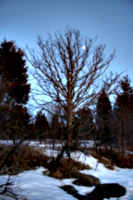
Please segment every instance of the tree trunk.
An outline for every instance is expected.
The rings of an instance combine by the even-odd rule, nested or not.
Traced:
[[[121,153],[121,122],[119,122],[119,153]]]
[[[67,146],[70,148],[72,145],[72,104],[70,99],[69,101],[67,111]]]

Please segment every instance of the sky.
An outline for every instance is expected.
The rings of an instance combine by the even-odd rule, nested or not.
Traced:
[[[109,71],[113,71],[113,73],[120,73],[127,70],[122,76],[128,74],[133,84],[133,16],[133,0],[113,0],[109,1],[105,0],[27,0],[0,0],[0,43],[4,38],[8,41],[12,40],[16,41],[16,45],[25,50],[27,44],[29,48],[33,48],[37,49],[37,35],[41,36],[44,40],[47,39],[48,32],[53,36],[57,30],[62,31],[68,26],[72,28],[80,30],[81,34],[89,37],[95,39],[96,35],[98,37],[97,44],[106,44],[105,55],[108,57],[112,53],[115,48],[116,52],[116,58],[110,63]]]

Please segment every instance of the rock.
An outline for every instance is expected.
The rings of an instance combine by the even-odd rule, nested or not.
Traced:
[[[50,173],[49,170],[45,170],[44,172],[43,170],[43,174],[47,176],[49,176]]]
[[[73,183],[78,185],[91,186],[95,186],[100,184],[100,183],[99,179],[91,175],[84,174],[78,171],[72,170],[71,172],[73,177],[77,179],[79,179],[73,182]]]
[[[70,194],[76,198],[80,200],[87,200],[87,197],[83,195],[78,194],[78,192],[73,186],[69,185],[65,185],[60,187],[61,188],[69,194]]]

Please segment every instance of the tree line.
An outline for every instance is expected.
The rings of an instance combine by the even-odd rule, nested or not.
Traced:
[[[107,59],[104,54],[105,45],[95,45],[95,40],[82,36],[80,31],[72,29],[66,29],[63,35],[58,31],[53,39],[50,35],[44,43],[42,38],[38,37],[38,43],[40,50],[39,54],[34,50],[28,48],[31,57],[28,57],[22,49],[17,47],[13,41],[8,41],[4,40],[0,45],[0,132],[0,139],[12,139],[14,143],[19,139],[31,139],[43,141],[46,139],[51,139],[54,149],[56,140],[60,140],[67,151],[73,147],[78,148],[82,140],[93,140],[97,149],[104,147],[112,149],[116,148],[121,152],[133,147],[133,88],[128,75],[121,78],[119,74],[115,75],[111,73],[107,76],[105,73],[115,55],[114,51]],[[30,62],[33,68],[32,73],[33,78],[37,81],[37,88],[32,88],[28,81],[28,77],[26,61]],[[35,117],[28,111],[28,101],[31,95],[39,109]],[[114,102],[111,104],[110,95],[114,96]],[[84,50],[82,47],[84,44]]]

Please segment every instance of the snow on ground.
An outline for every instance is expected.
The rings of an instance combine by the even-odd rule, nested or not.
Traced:
[[[45,170],[47,170],[42,167],[40,167],[39,169],[26,171],[17,175],[11,176],[11,178],[17,187],[20,188],[19,193],[26,197],[29,200],[74,200],[75,198],[67,193],[58,187],[60,186],[68,184],[69,185],[73,185],[78,192],[83,195],[84,194],[91,192],[95,187],[91,187],[77,186],[72,184],[73,180],[76,180],[74,179],[69,179],[57,180],[57,179],[46,176],[44,176],[42,172]],[[126,195],[120,198],[117,198],[117,200],[133,200],[133,169],[123,169],[116,167],[115,170],[110,170],[106,168],[93,157],[91,155],[87,156],[80,152],[73,152],[72,154],[71,152],[71,157],[79,161],[89,165],[92,169],[91,170],[87,170],[81,171],[87,174],[91,174],[100,179],[101,183],[117,183],[125,187],[126,189]],[[6,182],[8,176],[2,175],[4,176],[0,176],[0,183]],[[51,150],[45,150],[44,153],[50,155],[52,154]],[[55,156],[57,155],[57,151],[53,151],[53,155]],[[116,198],[110,198],[110,200],[116,200]],[[5,198],[2,199],[5,200]]]
[[[116,167],[115,168],[114,170],[110,170],[104,167],[104,165],[100,163],[98,163],[97,159],[96,159],[90,155],[91,156],[87,156],[80,152],[75,152],[77,153],[72,153],[72,157],[79,161],[89,165],[92,169],[90,170],[83,170],[84,173],[92,175],[98,178],[99,178],[101,183],[117,183],[125,187],[126,189],[126,195],[120,198],[116,198],[118,199],[125,200],[133,200],[133,169],[124,169]],[[113,200],[113,199],[117,200],[114,198],[109,198]]]
[[[19,189],[18,188],[18,192],[24,196],[29,200],[53,200],[51,199],[58,200],[74,200],[75,198],[65,192],[61,189],[58,187],[62,185],[62,181],[56,179],[51,177],[45,176],[44,176],[42,172],[45,170],[43,167],[41,167],[35,170],[26,171],[17,175],[11,177],[11,179],[16,185]],[[0,182],[2,182],[6,181],[7,177],[8,176],[0,176]],[[67,182],[71,182],[71,179],[70,181]]]
[[[2,195],[0,195],[0,200],[15,200],[11,197],[9,197]]]
[[[11,145],[13,144],[13,141],[11,140],[0,140],[0,144]]]
[[[41,142],[41,143],[38,141],[34,141],[32,140],[28,141],[28,140],[22,143],[28,144],[32,146],[37,146],[41,148],[52,149],[53,147],[53,143],[51,139],[47,139],[47,140]],[[89,141],[85,140],[84,142],[83,139],[80,143],[81,146],[84,147],[89,148],[94,146],[94,141]],[[11,140],[0,140],[0,144],[12,145],[13,143],[13,141]],[[62,144],[61,141],[56,140],[55,144],[56,148],[62,148]]]

